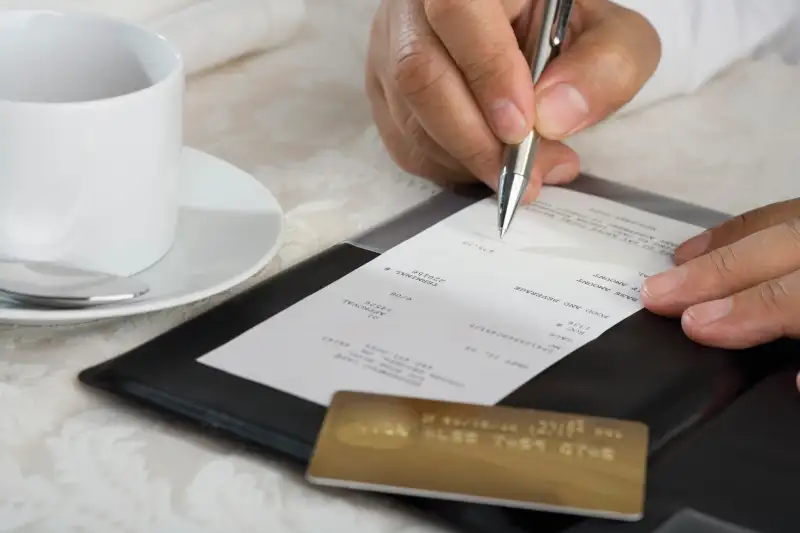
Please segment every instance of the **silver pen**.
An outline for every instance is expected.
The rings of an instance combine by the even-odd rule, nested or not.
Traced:
[[[501,239],[508,230],[529,182],[540,139],[538,132],[531,131],[520,144],[505,146],[504,161],[499,180],[498,195],[498,223]],[[523,51],[530,62],[533,85],[537,82],[547,65],[560,53],[567,31],[574,0],[542,0],[543,7],[541,30],[538,35],[530,33],[533,28],[528,27],[527,42]]]

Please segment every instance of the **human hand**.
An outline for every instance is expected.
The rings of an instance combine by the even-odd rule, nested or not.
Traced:
[[[477,178],[497,190],[503,143],[519,143],[534,127],[544,137],[538,152],[526,200],[534,199],[543,182],[551,184],[570,182],[581,170],[578,156],[560,140],[602,120],[633,98],[654,72],[661,55],[660,39],[645,18],[608,0],[576,0],[565,50],[548,68],[534,88],[529,67],[518,42],[531,26],[530,17],[539,0],[383,0],[373,20],[366,72],[366,87],[375,121],[383,141],[394,161],[404,170],[440,182],[466,182]]]
[[[800,338],[800,198],[766,206],[736,217],[683,243],[674,253],[677,267],[649,278],[644,283],[641,293],[644,306],[654,312],[666,316],[680,316],[684,331],[692,339],[702,344],[732,349],[742,349],[782,338]]]

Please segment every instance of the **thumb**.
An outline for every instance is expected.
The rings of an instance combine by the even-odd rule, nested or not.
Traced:
[[[575,32],[566,49],[544,72],[536,88],[537,116],[536,129],[543,137],[559,140],[601,121],[631,100],[654,73],[661,55],[661,44],[657,33],[647,20],[637,13],[605,0],[589,0],[575,4],[578,23],[572,28]]]

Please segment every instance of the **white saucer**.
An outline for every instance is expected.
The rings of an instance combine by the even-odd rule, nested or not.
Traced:
[[[186,146],[183,152],[179,222],[176,240],[168,254],[155,265],[135,276],[148,284],[150,292],[136,301],[86,309],[52,310],[35,309],[0,301],[0,323],[32,325],[51,325],[82,322],[140,314],[184,305],[218,294],[235,286],[256,274],[268,264],[280,248],[283,225],[283,212],[273,195],[252,176],[221,160]]]

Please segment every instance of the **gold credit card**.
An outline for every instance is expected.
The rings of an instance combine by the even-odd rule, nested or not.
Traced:
[[[498,406],[485,406],[344,391],[335,394],[323,423],[307,473],[307,479],[315,484],[581,515],[631,521],[640,519],[643,514],[648,443],[648,427],[638,422]]]

